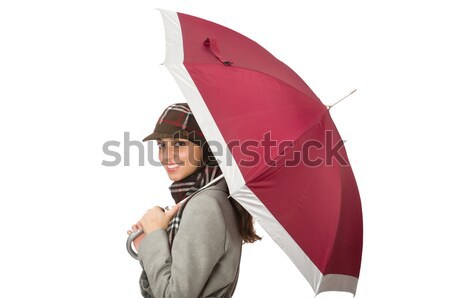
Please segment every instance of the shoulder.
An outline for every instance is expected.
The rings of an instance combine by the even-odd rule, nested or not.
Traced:
[[[223,178],[214,184],[202,190],[193,196],[187,203],[186,208],[184,212],[187,213],[196,212],[194,213],[200,212],[204,215],[209,216],[214,216],[218,215],[222,213],[221,211],[223,202],[226,202],[229,194],[227,184]]]
[[[193,198],[196,198],[204,196],[211,196],[209,195],[218,196],[228,196],[229,192],[228,187],[224,178],[223,178],[218,181],[204,189],[198,192]]]

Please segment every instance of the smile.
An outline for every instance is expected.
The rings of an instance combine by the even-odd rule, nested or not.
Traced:
[[[173,164],[168,164],[165,166],[167,171],[172,172],[177,170],[180,166],[179,164],[171,163]]]

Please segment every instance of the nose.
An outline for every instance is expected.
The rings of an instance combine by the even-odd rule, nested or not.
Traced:
[[[179,162],[178,151],[179,151],[178,148],[169,144],[166,144],[166,146],[160,150],[160,161],[164,164],[173,163],[177,163]]]

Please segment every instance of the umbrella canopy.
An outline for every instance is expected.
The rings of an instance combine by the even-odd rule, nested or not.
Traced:
[[[161,11],[166,30],[166,59],[165,64],[176,80],[192,110],[198,123],[215,154],[230,190],[230,195],[250,213],[296,265],[311,285],[315,293],[327,291],[345,291],[355,293],[360,269],[362,249],[362,215],[359,193],[342,140],[330,116],[328,109],[296,73],[252,40],[228,28],[199,18],[176,12]]]

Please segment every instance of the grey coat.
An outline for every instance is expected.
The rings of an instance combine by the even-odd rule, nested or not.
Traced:
[[[149,234],[141,241],[138,251],[139,259],[144,270],[141,276],[140,282],[141,292],[144,297],[166,298],[225,297],[231,297],[235,289],[238,278],[242,244],[242,239],[238,229],[237,216],[228,198],[228,190],[225,180],[221,179],[214,184],[200,191],[189,200],[184,210],[178,231],[173,241],[172,252],[169,251],[167,231],[163,229],[159,229]]]

